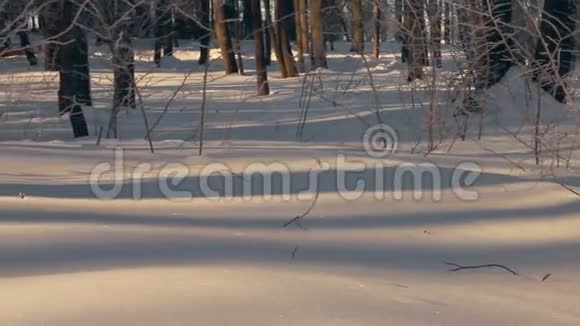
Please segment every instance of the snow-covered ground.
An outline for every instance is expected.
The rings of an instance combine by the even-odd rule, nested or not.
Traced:
[[[426,124],[431,96],[428,83],[407,85],[404,66],[397,62],[395,46],[387,43],[381,60],[368,59],[368,67],[355,55],[331,53],[329,69],[295,79],[281,80],[275,66],[270,72],[272,96],[256,98],[252,58],[247,55],[245,76],[223,76],[217,53],[212,61],[207,89],[207,119],[203,156],[198,155],[203,68],[196,65],[196,48],[183,48],[156,70],[150,60],[150,52],[141,51],[137,66],[140,90],[150,126],[159,121],[152,133],[155,154],[150,153],[140,109],[123,111],[119,122],[120,140],[103,139],[97,147],[96,129],[107,124],[111,100],[111,78],[108,54],[96,48],[92,61],[94,108],[84,108],[93,137],[73,141],[68,119],[56,116],[57,75],[28,67],[23,57],[0,60],[0,325],[580,325],[580,198],[571,192],[580,187],[575,139],[577,113],[542,96],[544,144],[541,169],[536,166],[532,148],[533,121],[538,101],[533,85],[525,85],[516,68],[488,94],[481,141],[478,136],[479,117],[472,117],[466,141],[454,140],[458,127],[453,117],[452,92],[440,85],[437,95],[436,151],[426,153]],[[372,158],[363,147],[364,131],[378,123],[377,106],[383,123],[395,128],[399,149],[381,158]],[[90,183],[96,167],[108,167],[99,180],[102,190],[113,189],[116,176],[121,188],[114,200],[98,199]],[[274,172],[272,197],[264,196],[262,180],[244,174],[254,170]],[[446,261],[466,266],[500,264],[518,272],[516,276],[501,268],[481,268],[450,272]],[[303,134],[297,136],[302,104],[310,102]],[[416,188],[411,177],[422,168],[428,167],[423,185]],[[217,193],[208,197],[202,186],[206,180]],[[228,188],[222,181],[233,180],[232,196],[224,198]],[[396,179],[401,167],[409,168],[412,174]],[[452,63],[449,59],[440,76],[447,77]],[[362,194],[355,189],[356,180],[366,183]],[[284,192],[284,175],[290,180],[290,191]],[[114,166],[122,150],[123,166]],[[344,186],[337,180],[346,172]],[[181,171],[183,180],[171,179]],[[565,158],[573,157],[566,169]],[[231,179],[217,177],[218,171]]]

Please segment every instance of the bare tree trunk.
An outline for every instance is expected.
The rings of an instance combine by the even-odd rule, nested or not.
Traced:
[[[21,48],[23,48],[28,61],[31,66],[34,66],[38,64],[38,63],[34,50],[32,49],[28,33],[27,31],[22,30],[17,32],[18,37],[19,36],[20,40],[20,44]]]
[[[155,4],[154,19],[155,30],[154,33],[155,38],[154,51],[154,61],[158,67],[161,65],[161,60],[162,56],[173,56],[173,44],[174,46],[173,37],[174,32],[173,29],[172,15],[169,3],[169,0],[160,0]],[[130,6],[130,3],[122,3],[125,5]]]
[[[88,41],[84,31],[79,31],[76,40],[76,56],[77,56],[75,68],[77,72],[77,83],[78,91],[77,100],[81,105],[92,106],[91,85],[90,70]]]
[[[446,1],[443,1],[444,5],[442,9],[444,14],[443,23],[444,32],[443,37],[446,45],[451,43],[451,31],[453,15],[452,12],[453,5]]]
[[[416,79],[424,79],[424,74],[423,67],[427,65],[427,60],[425,42],[424,2],[424,0],[407,0],[405,3],[404,14],[404,34],[406,45],[408,49],[408,55],[407,60],[409,67],[408,81],[412,81]]]
[[[374,22],[373,37],[373,57],[377,60],[380,56],[381,33],[382,12],[381,7],[380,0],[374,0],[373,3]]]
[[[90,102],[90,91],[87,95],[86,85],[86,81],[90,76],[84,75],[88,70],[88,66],[83,64],[89,61],[82,58],[88,55],[82,48],[86,46],[86,40],[84,37],[84,31],[79,27],[73,26],[77,11],[81,9],[70,0],[59,0],[58,6],[60,17],[56,24],[61,34],[58,39],[60,45],[58,53],[57,65],[59,69],[60,75],[59,104],[59,111],[61,115],[69,114],[74,136],[75,138],[89,135],[87,124],[82,110],[81,105]],[[80,43],[85,40],[84,46]]]
[[[275,24],[272,17],[271,8],[271,4],[270,0],[264,0],[266,21],[268,35],[272,46],[282,74],[282,77],[285,78],[288,76],[288,72],[284,63],[283,52],[282,53],[281,43],[279,40],[278,32],[277,23]]]
[[[295,13],[294,13],[296,29],[296,43],[298,62],[298,72],[305,72],[305,64],[304,55],[305,51],[303,47],[303,42],[302,37],[303,39],[304,34],[302,30],[301,19],[301,14],[304,9],[302,7],[302,0],[294,0]]]
[[[352,41],[351,52],[362,53],[364,50],[364,38],[363,15],[362,0],[352,0],[351,4],[352,16]]]
[[[59,23],[61,19],[60,5],[59,2],[51,2],[44,6],[40,14],[43,36],[45,40],[45,44],[43,49],[44,53],[44,60],[45,70],[50,71],[58,71],[58,60],[59,54],[58,54],[60,47],[55,38],[59,33]]]
[[[434,62],[436,67],[442,67],[441,39],[441,12],[440,8],[438,4],[438,0],[428,0],[428,13],[430,25],[430,35],[432,59]]]
[[[233,11],[234,17],[231,18],[236,21],[230,25],[234,28],[233,37],[237,59],[238,70],[240,75],[244,75],[243,54],[240,40],[240,36],[242,32],[242,26],[240,22],[240,15],[239,4],[237,0],[235,0],[233,6]]]
[[[220,45],[221,52],[224,65],[224,69],[226,74],[230,74],[237,73],[238,69],[234,53],[232,46],[232,42],[229,36],[225,19],[226,15],[225,14],[224,7],[221,0],[213,0],[212,5],[213,3],[214,24],[215,28],[216,36]]]
[[[312,57],[313,61],[312,66],[313,69],[322,68],[327,68],[327,63],[325,51],[325,44],[323,30],[323,25],[322,0],[310,0],[311,21],[312,35]]]
[[[300,4],[299,18],[300,22],[299,21],[300,29],[302,35],[301,39],[302,45],[301,45],[303,53],[310,53],[309,36],[308,38],[309,33],[309,29],[308,16],[307,12],[309,8],[308,7],[308,0],[298,0]]]
[[[163,42],[164,48],[163,47],[164,56],[173,56],[174,46],[176,44],[175,39],[176,38],[175,33],[173,14],[173,10],[171,8],[167,9],[163,21],[162,19],[163,28],[166,32],[163,38]]]
[[[119,35],[120,39],[112,44],[115,89],[114,98],[114,104],[115,108],[126,107],[136,108],[136,104],[134,84],[135,84],[134,69],[134,52],[131,40],[125,33],[121,35]]]
[[[202,35],[200,39],[201,48],[200,49],[200,56],[198,62],[199,65],[204,65],[208,63],[209,59],[209,49],[211,37],[210,14],[210,5],[209,0],[199,0],[201,4],[199,14],[200,15],[199,20],[201,25]]]
[[[269,90],[267,70],[264,54],[264,37],[263,33],[260,0],[251,0],[251,7],[253,31],[253,36],[255,44],[256,69],[257,77],[257,92],[258,96],[264,96],[269,95]]]
[[[279,48],[282,58],[283,70],[287,73],[282,77],[286,78],[290,78],[298,76],[298,72],[296,68],[294,58],[290,47],[290,43],[287,31],[288,30],[287,25],[291,18],[289,8],[284,5],[289,3],[288,0],[276,0],[276,23],[275,28],[278,36]]]
[[[512,50],[513,46],[511,35],[512,29],[510,25],[512,18],[512,0],[484,0],[483,10],[486,14],[487,24],[486,40],[489,50],[489,74],[487,80],[486,87],[491,87],[502,79],[513,64]],[[490,18],[487,13],[492,13]]]
[[[243,0],[243,10],[242,27],[243,33],[242,35],[244,39],[253,37],[253,23],[252,18],[253,20],[252,5],[252,0]]]

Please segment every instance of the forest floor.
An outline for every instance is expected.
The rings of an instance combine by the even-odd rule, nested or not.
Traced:
[[[209,70],[203,155],[199,155],[200,123],[204,70],[195,63],[198,53],[194,48],[181,48],[158,69],[150,62],[151,51],[139,50],[136,70],[144,106],[119,114],[119,139],[97,139],[98,129],[107,126],[111,101],[110,58],[104,49],[95,49],[91,59],[94,108],[84,108],[93,136],[74,141],[67,117],[57,117],[57,75],[27,66],[24,57],[0,60],[0,325],[576,325],[580,325],[580,203],[575,119],[578,115],[568,107],[556,105],[545,94],[540,99],[515,69],[488,93],[484,117],[472,116],[464,142],[455,135],[462,129],[454,118],[453,93],[447,86],[453,63],[448,56],[433,93],[430,81],[406,84],[404,66],[397,62],[395,45],[386,44],[380,60],[360,58],[345,51],[331,52],[329,69],[283,81],[274,65],[270,73],[272,96],[256,98],[251,55],[246,57],[247,76],[224,76],[216,53]],[[384,153],[379,145],[365,151],[365,131],[381,122],[393,128],[387,142],[397,142],[397,149]],[[533,147],[534,119],[539,102],[542,112],[542,153],[537,167]],[[431,102],[437,103],[433,151],[428,151],[426,123]],[[151,154],[140,109],[146,112],[155,152]],[[454,271],[449,263],[463,266],[500,265]],[[309,109],[302,129],[300,121],[304,107]],[[272,180],[271,192],[262,182]]]

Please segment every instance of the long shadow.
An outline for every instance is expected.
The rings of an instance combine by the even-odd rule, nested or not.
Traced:
[[[188,176],[182,179],[169,177],[154,179],[119,180],[117,184],[108,180],[89,184],[89,175],[87,174],[87,183],[65,184],[20,184],[0,183],[0,196],[13,196],[19,193],[24,193],[31,197],[43,197],[77,199],[133,199],[200,198],[256,197],[283,195],[292,196],[304,193],[345,193],[356,190],[372,193],[380,192],[397,193],[411,191],[424,192],[424,198],[433,198],[433,193],[454,189],[459,190],[472,188],[478,186],[493,186],[526,182],[532,181],[516,177],[499,174],[482,172],[473,183],[465,184],[466,178],[474,172],[457,168],[417,165],[399,166],[394,163],[384,163],[378,162],[373,166],[361,166],[360,170],[348,170],[343,167],[324,170],[292,171],[281,162],[255,162],[240,171],[224,171],[222,166],[216,166],[212,174]],[[342,163],[337,159],[336,165],[352,161],[344,157]],[[129,169],[125,173],[133,175]],[[277,172],[267,172],[270,168]]]
[[[355,267],[405,271],[415,273],[440,270],[443,274],[447,268],[441,261],[447,260],[465,264],[502,263],[517,269],[532,269],[555,273],[565,267],[567,273],[580,269],[576,263],[580,245],[578,241],[544,244],[529,243],[517,246],[486,247],[480,246],[403,245],[379,243],[375,244],[353,244],[345,245],[335,241],[318,242],[299,240],[264,239],[248,237],[194,235],[169,236],[141,233],[128,237],[123,233],[114,238],[103,233],[103,238],[85,239],[81,238],[17,245],[0,248],[0,277],[95,271],[142,267],[183,266],[194,266],[211,264],[250,265],[267,269],[274,266],[299,267],[327,267],[334,271],[344,268]],[[98,235],[100,230],[95,230],[93,234]]]
[[[349,230],[362,229],[399,228],[433,226],[440,226],[470,223],[502,221],[506,222],[541,220],[573,215],[580,211],[580,200],[572,202],[545,207],[500,209],[494,208],[478,210],[447,211],[443,209],[439,212],[403,213],[379,215],[369,215],[362,214],[354,216],[320,216],[315,210],[302,220],[301,224],[309,229],[316,230]],[[280,229],[291,217],[284,218],[278,217],[261,217],[257,218],[241,217],[212,217],[196,216],[193,211],[191,217],[175,216],[168,215],[164,216],[136,216],[128,212],[120,212],[114,215],[109,213],[79,212],[48,210],[44,215],[37,211],[24,209],[14,210],[2,209],[0,213],[0,224],[24,223],[28,224],[49,223],[62,223],[96,225],[140,226],[149,227],[204,228],[247,230],[260,229]]]

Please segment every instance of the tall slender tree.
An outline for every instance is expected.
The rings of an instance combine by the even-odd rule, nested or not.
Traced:
[[[281,44],[279,37],[279,33],[277,25],[274,21],[272,13],[271,0],[264,0],[264,6],[266,30],[268,35],[268,40],[270,41],[271,49],[273,49],[281,71],[283,78],[286,78],[288,74],[286,64],[285,66],[284,61],[283,54]],[[268,46],[266,50],[268,52]]]
[[[502,79],[513,64],[513,45],[511,36],[512,32],[511,24],[512,14],[512,0],[484,0],[482,8],[483,12],[488,14],[483,15],[487,29],[485,36],[488,50],[487,75],[486,87],[490,87],[498,82]]]
[[[242,34],[244,39],[250,38],[253,37],[253,23],[252,0],[243,0],[242,3],[242,28],[243,32]]]
[[[309,30],[308,13],[307,15],[308,9],[308,0],[298,0],[300,9],[298,13],[299,17],[300,32],[302,33],[302,37],[300,38],[301,46],[303,53],[310,53],[309,36]]]
[[[81,105],[89,105],[91,101],[90,94],[90,77],[88,71],[88,58],[86,38],[83,31],[76,23],[75,19],[77,19],[80,8],[73,0],[61,0],[51,9],[58,10],[58,15],[50,13],[52,17],[61,17],[55,24],[60,32],[56,41],[59,45],[56,62],[59,72],[60,77],[59,102],[59,111],[61,115],[68,114],[72,126],[74,137],[83,137],[89,135],[87,124],[82,109]]]
[[[157,0],[154,11],[155,15],[154,19],[155,23],[155,31],[154,60],[157,66],[160,66],[162,56],[173,56],[174,37],[173,18],[170,4],[170,0]],[[126,0],[124,4],[131,5]]]
[[[240,18],[241,13],[238,0],[234,0],[230,5],[231,11],[230,15],[227,20],[233,21],[229,26],[231,29],[231,36],[233,40],[237,61],[238,71],[240,75],[244,75],[243,50],[242,52],[241,39],[242,32],[241,16]]]
[[[207,64],[209,60],[210,42],[211,36],[210,15],[210,0],[199,0],[199,8],[197,12],[198,14],[199,28],[201,32],[200,43],[200,56],[198,60],[198,64],[201,65]]]
[[[255,57],[256,63],[257,85],[257,92],[259,96],[269,95],[269,88],[267,70],[264,54],[265,49],[264,46],[264,38],[262,25],[262,16],[260,0],[251,0],[251,8],[253,31],[253,36],[255,44]]]
[[[288,24],[292,19],[292,8],[287,4],[289,4],[288,0],[276,0],[276,15],[275,34],[277,37],[278,46],[281,57],[278,59],[281,66],[284,66],[283,70],[283,78],[297,77],[298,73],[290,45],[290,39],[288,35]]]
[[[296,37],[297,60],[297,64],[299,72],[305,72],[305,63],[304,56],[305,50],[303,44],[303,38],[305,35],[302,30],[303,27],[301,23],[301,16],[304,9],[302,6],[304,1],[298,0],[294,0],[294,16],[296,28],[295,30],[296,32],[295,39]]]
[[[325,45],[323,30],[323,23],[322,0],[310,0],[311,23],[312,45],[312,69],[323,68],[327,68],[326,52]]]
[[[29,32],[25,30],[21,30],[17,32],[17,34],[20,39],[20,44],[21,48],[23,48],[28,61],[31,66],[34,66],[38,64],[38,60],[37,59],[34,51],[32,47],[28,33]]]
[[[212,4],[213,6],[214,26],[217,39],[220,45],[221,52],[222,58],[224,65],[224,69],[226,74],[230,74],[237,73],[238,69],[230,35],[228,31],[228,27],[225,20],[226,16],[223,0],[213,0]]]
[[[424,9],[424,0],[406,0],[404,8],[404,16],[403,37],[407,53],[407,62],[409,66],[408,81],[412,81],[416,79],[424,79],[424,74],[423,67],[427,64],[427,60],[425,42],[425,32]]]
[[[380,55],[381,33],[381,25],[383,16],[381,6],[380,0],[373,0],[373,11],[374,15],[373,24],[373,57],[378,59]]]
[[[432,60],[436,67],[441,67],[442,63],[441,42],[442,35],[441,30],[441,21],[442,13],[439,5],[438,0],[428,0],[428,14],[430,25],[430,40]]]
[[[352,20],[352,25],[351,29],[352,37],[352,42],[351,51],[353,52],[362,53],[364,50],[364,32],[363,13],[363,9],[362,0],[351,0]]]
[[[41,29],[45,43],[43,47],[44,57],[44,62],[45,70],[50,71],[58,71],[58,59],[60,46],[56,39],[60,33],[60,29],[62,14],[61,10],[62,4],[58,1],[53,1],[47,3],[41,7],[40,15]]]

